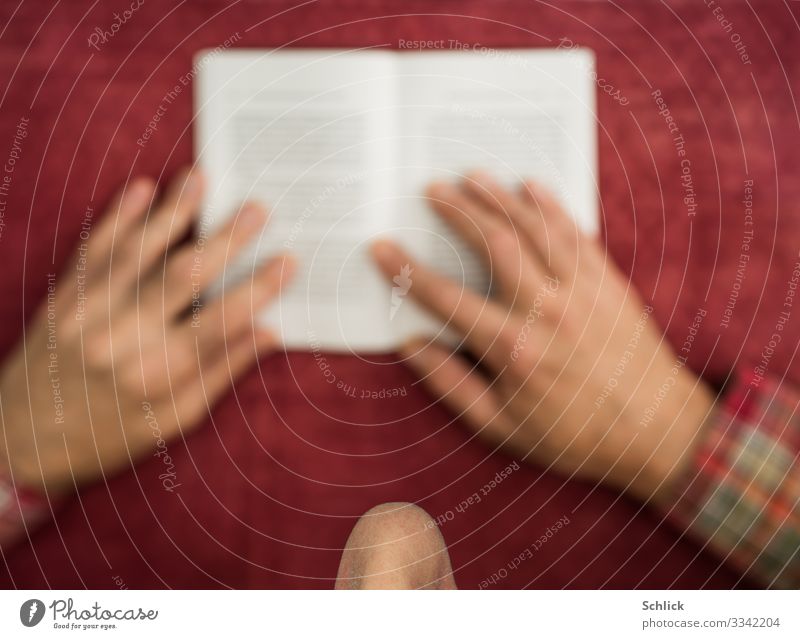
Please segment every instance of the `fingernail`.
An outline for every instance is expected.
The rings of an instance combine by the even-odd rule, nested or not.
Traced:
[[[274,348],[276,344],[276,339],[274,334],[270,331],[263,329],[257,329],[255,335],[256,346],[260,355],[266,354],[264,352]]]
[[[399,351],[401,355],[404,359],[412,359],[418,356],[423,352],[427,342],[419,337],[415,337],[410,339],[401,345]]]
[[[528,180],[526,183],[528,188],[530,192],[535,198],[540,199],[547,197],[552,197],[552,193],[548,187],[541,183],[537,181],[532,180]]]
[[[186,178],[185,185],[185,189],[192,194],[196,194],[203,188],[203,175],[199,168],[195,168],[190,170]]]
[[[277,256],[272,260],[273,268],[279,273],[281,282],[283,283],[288,281],[294,274],[296,270],[296,261],[293,255],[289,253],[285,253]]]
[[[381,239],[374,242],[371,247],[371,251],[375,259],[382,262],[398,260],[402,258],[402,254],[396,245],[392,241]]]
[[[247,202],[242,208],[238,217],[237,229],[243,232],[254,230],[263,226],[266,220],[266,210],[258,204],[253,202]]]
[[[432,357],[433,353],[428,348],[432,340],[429,339],[416,338],[403,346],[400,352],[403,363],[410,367],[412,371],[423,376],[427,374],[430,370],[435,361]]]
[[[445,199],[456,193],[456,188],[452,185],[446,182],[433,182],[428,186],[427,191],[429,197]]]
[[[152,195],[152,184],[147,178],[138,178],[131,182],[126,192],[126,198],[132,203],[139,205],[143,205],[148,202]]]
[[[483,170],[475,170],[467,174],[466,180],[470,180],[486,186],[495,186],[497,182],[492,175],[487,172]]]

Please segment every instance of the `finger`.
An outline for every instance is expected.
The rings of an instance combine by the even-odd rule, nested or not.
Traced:
[[[77,274],[75,278],[67,278],[72,284],[59,287],[60,296],[71,308],[77,304],[76,289],[80,288],[80,293],[85,296],[88,290],[97,287],[108,274],[109,262],[114,242],[129,237],[131,228],[136,226],[149,208],[155,193],[155,183],[150,178],[140,177],[132,180],[117,192],[96,227],[90,226],[86,227],[82,226],[73,260]]]
[[[471,171],[465,175],[462,185],[463,189],[485,207],[495,213],[502,213],[510,223],[515,223],[522,217],[520,213],[524,203],[517,194],[509,191],[489,174],[483,171]]]
[[[532,201],[528,198],[522,199],[519,194],[512,193],[500,184],[490,175],[481,171],[468,173],[463,183],[464,189],[473,197],[482,202],[484,206],[495,214],[509,221],[523,236],[543,264],[552,269],[551,248],[551,242],[537,202]]]
[[[232,342],[225,350],[224,357],[219,358],[207,368],[203,378],[207,395],[212,403],[247,370],[257,359],[274,351],[278,345],[277,339],[272,331],[264,329],[258,329],[254,332],[249,331]]]
[[[550,289],[547,279],[552,279],[541,262],[534,259],[522,240],[511,227],[498,228],[488,238],[489,251],[491,260],[493,280],[497,282],[500,296],[509,306],[527,310],[534,302],[539,292]]]
[[[556,197],[539,183],[532,180],[525,180],[520,189],[520,195],[538,214],[529,215],[528,219],[532,229],[530,232],[535,234],[540,252],[546,256],[547,262],[553,272],[564,277],[571,277],[577,272],[579,255],[590,249],[585,237],[578,227],[573,217],[567,214]]]
[[[237,214],[217,233],[207,243],[193,243],[180,249],[175,255],[168,257],[166,269],[161,274],[155,273],[148,282],[143,293],[145,301],[152,308],[164,308],[164,313],[167,318],[174,318],[188,307],[193,299],[197,299],[209,284],[217,280],[222,274],[226,265],[234,257],[252,240],[254,235],[264,224],[267,218],[267,213],[263,206],[254,203],[246,203]]]
[[[497,368],[503,368],[508,355],[496,344],[510,313],[492,301],[476,294],[417,262],[401,248],[388,241],[377,241],[372,248],[373,256],[384,275],[389,278],[407,264],[412,266],[415,276],[408,291],[414,299],[444,323],[453,327],[465,340],[470,349],[479,357],[484,357]]]
[[[283,287],[290,281],[296,269],[294,258],[287,254],[275,257],[262,267],[250,278],[237,284],[230,292],[223,291],[222,295],[196,317],[192,316],[185,320],[188,328],[194,331],[199,328],[199,338],[211,347],[223,345],[227,335],[234,335],[254,326],[255,313],[267,303],[275,298]]]
[[[117,192],[96,229],[90,231],[91,236],[88,248],[93,254],[93,261],[87,265],[87,276],[92,271],[103,270],[100,258],[107,258],[115,239],[126,238],[128,232],[135,224],[139,222],[152,203],[156,190],[155,182],[151,179],[146,177],[136,177]]]
[[[189,228],[201,204],[204,188],[204,179],[199,170],[185,169],[171,182],[163,199],[146,222],[140,236],[140,272],[145,273],[159,257],[163,257],[167,248],[184,235]]]
[[[522,240],[516,234],[512,226],[501,222],[498,218],[493,219],[483,206],[475,203],[474,198],[466,197],[461,190],[445,183],[434,183],[428,189],[427,193],[435,210],[458,232],[473,246],[481,251],[487,266],[491,272],[493,281],[498,281],[501,298],[508,304],[526,304],[525,297],[529,291],[536,289],[544,280],[543,266],[524,253]]]
[[[504,412],[499,397],[486,380],[468,361],[437,344],[414,341],[403,347],[401,354],[405,359],[405,363],[414,371],[426,388],[482,438],[495,443],[502,443],[511,436],[514,430],[513,424]]]
[[[148,209],[155,190],[154,182],[144,176],[130,181],[116,193],[95,229],[90,218],[86,217],[87,225],[82,225],[78,245],[74,252],[72,260],[76,273],[75,277],[61,278],[56,289],[56,308],[60,314],[66,312],[68,316],[84,316],[83,311],[79,310],[83,305],[89,290],[97,287],[108,273],[109,261],[114,239],[118,237],[128,237],[129,231]]]
[[[254,332],[245,332],[229,343],[220,356],[206,363],[201,358],[198,350],[197,374],[191,383],[186,384],[182,391],[177,394],[176,409],[183,428],[191,428],[198,424],[214,405],[259,358],[275,350],[277,341],[273,333],[266,330],[258,330]]]
[[[150,269],[159,258],[164,258],[167,248],[186,233],[201,202],[203,190],[203,178],[199,173],[185,170],[172,182],[164,198],[158,206],[136,226],[131,229],[130,236],[119,241],[115,242],[111,256],[111,266],[109,296],[112,302],[123,295],[129,294],[132,285],[148,273]]]
[[[208,369],[218,361],[224,359],[231,345],[249,337],[252,340],[257,328],[252,324],[242,323],[235,331],[231,330],[222,335],[220,339],[208,340],[202,339],[197,331],[189,331],[181,326],[173,326],[164,331],[163,342],[159,347],[145,349],[141,355],[144,376],[147,384],[148,392],[152,396],[176,394],[180,388],[194,379],[200,371]]]
[[[473,199],[466,197],[461,190],[447,183],[441,182],[435,182],[426,188],[426,195],[433,210],[460,235],[486,260],[488,256],[487,237],[500,226],[499,220],[491,216],[487,210]]]

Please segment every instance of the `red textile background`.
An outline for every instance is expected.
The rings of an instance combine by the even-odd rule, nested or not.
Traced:
[[[95,28],[107,29],[129,1],[99,3],[6,3],[2,6],[0,159],[9,152],[20,117],[29,117],[29,133],[13,173],[0,236],[0,350],[7,353],[45,290],[47,272],[61,267],[77,237],[86,205],[100,208],[131,171],[163,178],[192,159],[191,94],[187,88],[170,107],[144,150],[135,144],[166,94],[191,67],[192,53],[241,33],[237,47],[398,45],[398,40],[454,40],[497,47],[554,46],[561,36],[596,50],[599,76],[630,101],[625,106],[600,91],[600,187],[606,240],[611,253],[655,306],[655,316],[674,344],[681,344],[699,306],[709,312],[691,353],[690,365],[718,385],[734,366],[756,364],[775,324],[799,246],[798,114],[793,93],[800,88],[799,3],[718,1],[732,29],[699,0],[543,3],[535,0],[355,1],[293,3],[244,1],[145,2],[98,52],[86,43]],[[172,495],[161,488],[161,460],[149,459],[134,470],[86,489],[28,542],[2,556],[0,586],[32,588],[82,586],[113,589],[116,576],[129,587],[331,587],[341,548],[356,517],[372,505],[389,500],[416,501],[435,516],[453,510],[511,461],[474,441],[417,387],[408,371],[388,357],[370,363],[353,357],[328,357],[336,378],[359,389],[407,388],[408,396],[399,400],[352,399],[324,381],[312,355],[293,354],[267,358],[220,406],[198,434],[170,446],[181,488]],[[442,525],[460,587],[473,587],[504,568],[508,575],[494,587],[729,587],[746,582],[641,507],[601,488],[566,481],[534,467],[514,472],[485,499]],[[744,227],[743,186],[746,178],[754,180],[754,247],[729,328],[719,325],[733,288]],[[687,216],[679,157],[650,92],[660,88],[684,136],[698,205],[696,217]],[[793,316],[780,349],[770,360],[770,372],[800,380],[794,354],[800,327]],[[507,566],[565,514],[571,523],[513,570]],[[743,64],[732,36],[737,34],[752,63]]]

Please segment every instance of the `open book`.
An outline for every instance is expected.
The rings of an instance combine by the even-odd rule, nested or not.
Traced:
[[[594,60],[589,50],[501,50],[489,52],[394,52],[386,50],[238,50],[202,53],[197,58],[196,117],[196,155],[210,182],[203,228],[208,233],[227,219],[244,199],[258,198],[271,206],[271,222],[225,278],[225,283],[248,276],[265,257],[290,250],[299,258],[298,275],[261,319],[280,334],[287,349],[387,352],[415,334],[436,334],[442,327],[415,305],[407,294],[415,276],[406,269],[396,274],[393,285],[381,277],[369,258],[368,247],[378,237],[394,237],[417,258],[467,286],[486,292],[488,279],[482,264],[465,244],[430,211],[421,195],[426,184],[433,179],[456,181],[466,170],[485,168],[502,182],[516,183],[523,177],[539,178],[561,197],[583,231],[597,231],[595,90],[592,75]]]

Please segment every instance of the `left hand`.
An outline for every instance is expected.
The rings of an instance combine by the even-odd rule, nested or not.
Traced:
[[[199,214],[205,182],[197,171],[184,171],[157,200],[154,185],[148,178],[137,178],[118,194],[106,214],[57,281],[50,281],[48,295],[26,330],[25,338],[0,368],[0,472],[6,467],[16,486],[62,495],[80,485],[126,468],[153,451],[169,466],[166,443],[198,427],[211,407],[256,360],[279,347],[275,335],[254,325],[253,311],[275,298],[292,271],[291,257],[275,258],[203,308],[198,295],[221,276],[229,260],[245,247],[266,222],[267,212],[253,202],[243,207],[223,229],[190,245],[176,245]]]
[[[676,357],[635,292],[598,243],[582,234],[552,195],[534,183],[524,183],[516,194],[508,191],[484,174],[472,174],[460,185],[434,184],[427,193],[434,210],[483,255],[499,294],[488,300],[423,266],[394,244],[384,241],[375,244],[374,257],[388,278],[409,263],[413,270],[410,293],[415,300],[461,335],[467,348],[479,359],[484,371],[479,370],[466,359],[436,343],[416,341],[403,350],[404,357],[430,390],[485,439],[524,459],[551,467],[569,475],[600,481],[627,491],[643,500],[661,499],[687,462],[695,437],[714,403],[710,389],[685,366],[676,366]]]

